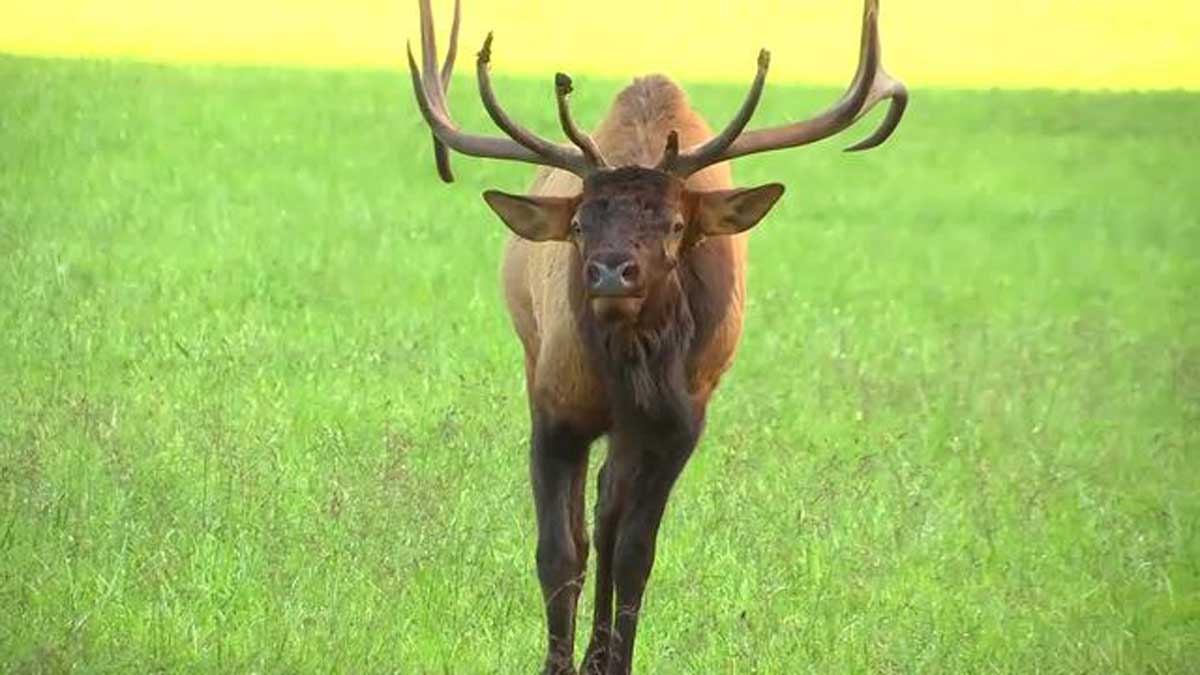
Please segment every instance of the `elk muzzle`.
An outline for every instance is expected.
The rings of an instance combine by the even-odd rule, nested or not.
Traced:
[[[590,256],[584,266],[585,281],[594,314],[598,320],[604,323],[629,322],[636,320],[642,306],[644,295],[642,268],[632,256],[612,252]]]
[[[588,262],[586,268],[587,281],[589,292],[592,297],[607,297],[637,295],[640,287],[640,269],[636,261],[629,259],[593,259]]]

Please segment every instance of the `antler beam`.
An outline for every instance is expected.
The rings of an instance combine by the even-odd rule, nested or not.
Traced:
[[[660,166],[680,176],[687,176],[712,164],[755,153],[801,146],[831,137],[850,127],[884,99],[890,100],[890,107],[881,126],[866,139],[847,148],[849,152],[864,150],[881,145],[899,125],[908,101],[908,93],[903,84],[889,75],[883,68],[878,25],[878,0],[865,0],[859,62],[854,77],[843,97],[826,110],[813,118],[787,125],[743,132],[761,93],[769,59],[765,51],[760,55],[758,73],[742,108],[725,130],[706,143],[679,153],[674,161],[668,162],[666,156]]]

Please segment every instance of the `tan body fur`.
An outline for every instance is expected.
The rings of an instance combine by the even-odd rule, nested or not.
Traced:
[[[516,330],[523,345],[531,404],[582,426],[600,431],[608,426],[609,410],[600,376],[587,360],[570,294],[564,292],[570,275],[579,274],[579,253],[570,242],[532,242],[513,235],[505,245],[502,273],[504,295]],[[641,77],[619,94],[610,112],[593,135],[604,156],[615,166],[653,166],[661,158],[663,141],[671,130],[678,130],[681,147],[698,144],[712,136],[708,125],[689,105],[685,92],[663,76]],[[722,373],[731,365],[742,328],[745,281],[746,233],[709,238],[688,252],[688,263],[705,287],[724,290],[705,300],[719,305],[708,312],[717,318],[711,328],[701,334],[702,342],[694,347],[687,366],[688,391],[701,414]],[[543,196],[571,196],[579,194],[583,185],[577,176],[561,170],[541,169],[529,192]],[[692,190],[714,190],[732,187],[729,163],[718,163],[691,176],[685,185]]]

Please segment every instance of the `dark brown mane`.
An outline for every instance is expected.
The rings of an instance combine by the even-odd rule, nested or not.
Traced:
[[[679,285],[674,283],[661,292],[654,307],[647,307],[637,325],[604,325],[597,322],[587,302],[578,305],[579,328],[590,359],[602,377],[612,405],[612,414],[622,422],[644,416],[658,421],[667,418],[678,420],[690,415],[690,409],[685,366],[693,346],[695,324],[690,306]]]

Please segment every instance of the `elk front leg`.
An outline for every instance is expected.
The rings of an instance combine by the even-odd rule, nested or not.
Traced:
[[[607,649],[607,675],[627,675],[631,672],[635,638],[643,596],[654,561],[658,531],[672,487],[690,456],[699,435],[697,428],[665,435],[640,453],[617,458],[623,465],[622,476],[628,481],[623,490],[623,498],[611,551],[611,574],[616,593],[616,614]]]
[[[588,449],[591,439],[565,423],[552,421],[548,415],[535,413],[531,449],[531,476],[538,528],[536,556],[538,574],[546,610],[548,645],[543,670],[544,675],[573,675],[574,629],[576,603],[582,586],[588,548],[583,526],[583,490],[586,473]]]
[[[596,549],[596,577],[593,628],[591,638],[581,670],[585,675],[604,675],[607,669],[610,641],[612,631],[613,595],[612,561],[617,528],[625,487],[628,481],[606,461],[600,470],[597,480],[597,500],[595,513],[594,538]]]

